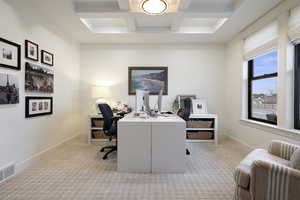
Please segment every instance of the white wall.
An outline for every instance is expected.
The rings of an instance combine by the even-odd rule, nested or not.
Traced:
[[[226,50],[226,77],[228,77],[226,80],[226,111],[227,115],[226,120],[226,126],[228,129],[228,135],[252,147],[266,147],[269,142],[273,139],[277,139],[286,140],[295,143],[300,143],[300,132],[292,132],[285,130],[291,128],[292,114],[292,91],[291,82],[293,74],[291,72],[292,66],[292,62],[288,62],[288,58],[291,54],[287,56],[288,50],[292,45],[288,43],[287,32],[289,9],[300,3],[296,0],[289,0],[282,3],[257,21],[235,37],[232,41],[228,43]],[[279,42],[278,47],[279,57],[279,65],[278,70],[279,74],[278,79],[278,129],[274,128],[271,126],[264,126],[253,123],[246,122],[240,120],[243,118],[242,113],[244,112],[247,101],[245,93],[245,81],[243,78],[243,67],[243,39],[275,20],[278,20],[279,24]]]
[[[134,96],[128,96],[128,66],[169,66],[169,95],[163,97],[164,109],[169,110],[176,95],[183,94],[195,94],[200,98],[208,99],[208,112],[218,114],[220,118],[221,133],[228,128],[228,135],[254,147],[264,147],[272,139],[282,139],[294,142],[299,142],[299,136],[286,132],[286,137],[281,135],[285,132],[240,121],[242,114],[243,89],[242,70],[243,63],[242,50],[242,39],[247,35],[257,30],[280,16],[283,21],[287,16],[287,10],[295,4],[298,0],[290,0],[286,1],[237,36],[225,47],[221,45],[148,45],[144,46],[134,45],[81,45],[80,50],[78,45],[54,27],[48,24],[46,19],[41,18],[42,13],[32,13],[32,8],[27,8],[26,1],[10,0],[0,0],[0,37],[22,44],[22,71],[17,71],[0,68],[0,73],[16,74],[19,78],[20,90],[20,103],[16,105],[0,105],[0,168],[10,163],[18,163],[20,168],[23,162],[30,157],[51,147],[71,137],[76,135],[82,131],[80,124],[84,121],[84,134],[88,132],[88,115],[94,111],[93,107],[94,101],[91,97],[91,85],[111,85],[112,101],[122,101],[134,106]],[[24,39],[31,40],[39,44],[41,48],[55,53],[55,93],[49,96],[54,96],[54,114],[50,116],[40,117],[32,119],[25,119],[24,115],[25,109],[24,101],[26,95],[32,95],[24,92]],[[284,90],[285,86],[281,86],[280,109],[283,117],[279,118],[281,124],[285,125],[287,120],[285,104],[288,100],[284,97],[290,92]],[[281,44],[287,39],[283,35],[280,40],[282,52],[285,52],[286,45]],[[281,62],[280,70],[284,71],[287,67],[285,62]],[[282,84],[286,85],[287,77],[283,76],[280,80]],[[155,102],[156,97],[151,97],[152,106]]]
[[[0,73],[7,73],[16,75],[19,79],[20,93],[20,103],[15,105],[0,105],[0,168],[12,163],[17,163],[20,169],[24,161],[32,156],[49,148],[79,133],[80,116],[79,113],[79,68],[80,60],[79,62],[80,52],[79,45],[72,41],[67,39],[53,27],[49,26],[46,21],[41,18],[38,12],[32,13],[27,7],[25,1],[10,1],[0,0],[0,36],[6,39],[22,45],[22,71],[11,70],[0,67]],[[55,72],[55,91],[53,95],[54,103],[54,111],[53,115],[49,116],[25,119],[25,95],[33,95],[24,92],[24,87],[25,66],[24,44],[25,38],[39,44],[40,48],[54,53],[55,57],[55,65],[53,68]],[[44,94],[38,94],[38,96],[48,96]]]
[[[85,45],[81,45],[81,90],[82,100],[81,104],[84,118],[90,113],[94,101],[91,97],[91,86],[96,85],[111,85],[112,100],[116,101],[121,100],[133,106],[135,101],[134,96],[128,96],[128,66],[168,66],[169,79],[168,84],[169,95],[163,97],[163,110],[170,110],[173,101],[178,94],[196,94],[198,98],[203,98],[208,100],[208,111],[212,113],[217,113],[221,118],[221,127],[223,127],[222,120],[224,113],[224,70],[225,54],[224,47],[215,45],[189,46],[178,46],[174,45],[158,46],[139,46],[121,45],[117,46]],[[152,106],[155,103],[157,96],[151,97]]]

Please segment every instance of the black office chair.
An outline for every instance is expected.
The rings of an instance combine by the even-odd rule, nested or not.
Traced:
[[[112,111],[109,105],[107,104],[99,104],[98,106],[101,112],[104,119],[103,130],[105,135],[109,137],[111,141],[114,136],[117,136],[117,121],[123,117],[119,116],[114,116]],[[115,151],[117,151],[117,143],[116,141],[116,145],[112,145],[103,147],[100,151],[100,152],[104,152],[106,150],[110,150],[103,156],[103,160],[107,159],[109,154]]]
[[[192,102],[190,98],[186,98],[185,100],[184,98],[184,104],[182,109],[181,107],[177,113],[177,115],[183,119],[183,120],[188,121],[189,119],[191,108],[191,106]],[[190,155],[190,151],[186,148],[186,155]]]

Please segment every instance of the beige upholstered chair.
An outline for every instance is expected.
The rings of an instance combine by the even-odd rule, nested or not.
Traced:
[[[263,149],[257,149],[251,152],[239,165],[236,169],[234,175],[236,186],[234,199],[237,200],[300,200],[300,170],[289,167],[288,163],[293,153],[299,146],[280,141],[273,141],[269,146],[268,151]]]

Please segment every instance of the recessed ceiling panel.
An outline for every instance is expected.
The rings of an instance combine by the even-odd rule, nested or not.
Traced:
[[[188,18],[190,17],[182,19],[182,22],[179,27],[179,32],[182,33],[197,33],[210,34],[215,32],[225,23],[227,19],[225,18],[220,18],[222,19],[216,18]]]
[[[81,18],[81,20],[87,27],[91,32],[96,33],[125,33],[129,32],[127,22],[122,18]]]

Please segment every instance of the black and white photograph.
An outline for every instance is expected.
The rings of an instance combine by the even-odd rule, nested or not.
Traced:
[[[41,53],[41,59],[42,57],[41,61],[42,63],[47,65],[52,66],[54,65],[54,55],[51,53],[44,50],[42,50]]]
[[[38,44],[35,43],[31,41],[27,40],[25,40],[25,56],[26,58],[34,61],[38,61],[39,59],[39,48]]]
[[[18,70],[22,69],[21,68],[21,46],[18,44],[7,40],[2,38],[0,38],[0,67],[8,68]]]
[[[193,114],[207,114],[207,101],[203,99],[194,99],[192,100]]]
[[[32,96],[30,97],[26,97],[25,100],[25,117],[28,118],[52,114],[53,110],[53,101],[52,97],[36,97]]]
[[[8,74],[0,73],[0,105],[7,104],[18,104],[19,102],[19,87],[18,80],[17,76]]]
[[[27,62],[25,65],[25,91],[28,92],[32,92],[49,93],[53,93],[54,89],[54,74],[53,70],[37,65],[30,63]]]

